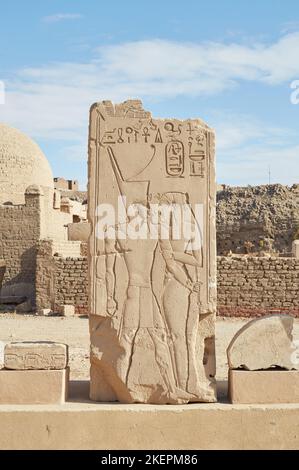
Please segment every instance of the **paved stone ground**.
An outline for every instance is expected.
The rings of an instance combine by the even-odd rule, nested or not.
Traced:
[[[59,317],[41,317],[30,315],[2,314],[0,316],[0,341],[9,341],[48,340],[67,343],[70,348],[70,357],[71,379],[87,379],[89,372],[89,342],[88,319],[81,317],[71,317],[67,318]],[[216,327],[217,369],[217,376],[218,380],[225,380],[227,377],[227,370],[226,349],[230,341],[234,335],[248,320],[240,319],[218,318]],[[299,319],[295,319],[295,338],[299,337]]]

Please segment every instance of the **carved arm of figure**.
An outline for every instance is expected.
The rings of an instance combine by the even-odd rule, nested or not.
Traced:
[[[174,277],[178,282],[192,292],[199,292],[199,283],[192,280],[184,270],[178,263],[178,261],[186,263],[186,259],[193,259],[191,255],[175,252],[172,250],[171,243],[167,240],[160,240],[159,245],[160,243],[161,252],[164,260],[166,264],[167,269]]]

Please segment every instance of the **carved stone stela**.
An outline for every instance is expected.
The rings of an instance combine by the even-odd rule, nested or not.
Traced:
[[[91,107],[89,137],[89,219],[92,229],[89,241],[90,320],[91,350],[91,399],[98,401],[118,401],[126,403],[145,403],[170,404],[194,402],[212,402],[216,400],[214,335],[216,299],[215,196],[216,192],[214,160],[214,132],[201,120],[154,119],[137,99],[114,105],[108,100]],[[189,230],[174,233],[175,219],[173,207],[189,207]],[[115,222],[108,219],[103,208],[115,207]],[[163,216],[153,217],[152,207],[164,208]],[[193,233],[200,234],[200,243],[194,243]],[[104,227],[104,236],[99,236],[98,226]],[[168,227],[165,215],[168,208],[169,212]]]

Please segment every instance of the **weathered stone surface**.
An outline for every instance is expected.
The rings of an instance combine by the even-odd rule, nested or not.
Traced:
[[[49,342],[14,342],[6,344],[4,352],[4,365],[6,369],[23,370],[27,370],[34,369],[38,370],[53,369],[57,370],[66,368],[68,363],[68,346],[64,344]]]
[[[299,371],[274,370],[259,371],[229,370],[229,399],[234,404],[266,404],[289,403],[299,403]]]
[[[107,101],[94,105],[91,110],[89,144],[89,221],[92,227],[89,246],[91,361],[92,365],[91,398],[96,400],[149,403],[166,403],[207,402],[216,401],[215,384],[214,328],[216,301],[215,194],[214,151],[214,132],[200,119],[181,121],[173,119],[153,119],[150,113],[144,110],[140,101],[131,100],[116,106]],[[121,217],[103,220],[105,209],[101,204],[111,205]],[[183,209],[189,209],[190,219],[182,224],[177,213],[169,215],[176,207],[183,216]],[[168,210],[168,219],[165,215],[156,217],[153,211],[157,208]],[[165,237],[165,230],[171,234]],[[181,233],[177,233],[178,223]]]
[[[221,403],[182,405],[148,405],[101,404],[88,402],[86,394],[73,397],[70,390],[70,402],[55,406],[51,405],[19,407],[0,405],[0,450],[104,450],[108,456],[107,449],[119,451],[113,454],[124,456],[124,449],[133,451],[146,449],[154,451],[161,450],[161,468],[166,468],[166,459],[165,450],[177,449],[178,458],[183,465],[174,468],[199,468],[203,460],[201,450],[299,450],[299,433],[295,431],[298,427],[299,417],[299,404],[243,405],[226,404]],[[109,465],[102,465],[99,457],[99,468],[109,468]],[[198,457],[192,464],[190,456]],[[129,464],[120,466],[120,468],[129,468]],[[181,450],[189,450],[184,456]]]
[[[69,368],[61,370],[8,370],[2,369],[0,372],[0,404],[60,404],[64,403],[67,397],[69,377]]]
[[[296,347],[293,341],[293,317],[286,315],[270,315],[263,318],[252,320],[239,330],[231,342],[228,348],[227,353],[229,368],[234,369],[258,370],[274,368],[277,367],[289,370],[294,369],[298,369],[299,361],[296,355]]]
[[[217,254],[226,255],[231,249],[233,253],[262,252],[270,252],[274,250],[278,252],[290,253],[293,238],[298,228],[299,198],[298,184],[291,187],[279,184],[239,187],[231,187],[223,184],[223,190],[217,193]]]

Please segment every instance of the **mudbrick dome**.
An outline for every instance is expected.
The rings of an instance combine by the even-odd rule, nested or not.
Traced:
[[[17,204],[23,204],[25,200],[24,195],[26,188],[32,185],[37,185],[46,188],[53,189],[53,175],[49,164],[45,156],[37,144],[27,136],[18,130],[10,127],[0,122],[0,204],[8,203]]]

